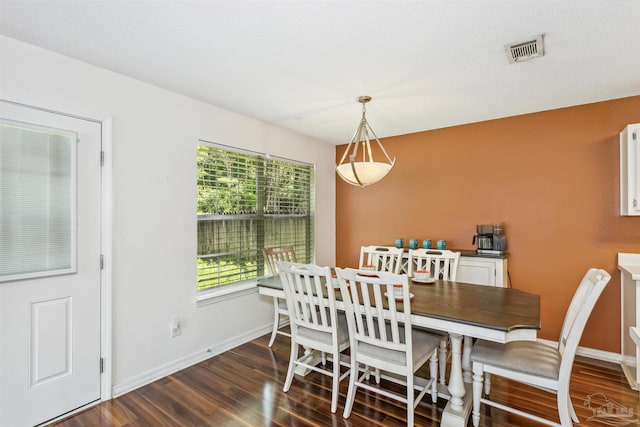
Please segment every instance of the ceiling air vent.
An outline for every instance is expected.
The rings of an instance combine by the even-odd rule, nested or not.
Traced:
[[[531,59],[543,56],[544,52],[543,41],[543,36],[539,35],[531,40],[511,44],[505,46],[506,52],[508,57],[509,63],[523,62]]]

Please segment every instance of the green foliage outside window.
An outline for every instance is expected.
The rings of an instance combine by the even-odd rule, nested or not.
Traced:
[[[198,291],[204,289],[254,278],[266,274],[262,251],[266,247],[294,244],[299,261],[310,262],[313,258],[313,200],[312,193],[314,173],[312,166],[251,154],[240,153],[204,144],[198,148],[198,180],[197,184],[198,224]]]

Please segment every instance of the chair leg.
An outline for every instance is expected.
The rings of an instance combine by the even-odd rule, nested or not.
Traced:
[[[572,403],[568,394],[568,390],[557,390],[557,400],[558,410],[560,421],[561,426],[566,427],[573,427],[572,417],[571,413],[575,414]]]
[[[430,365],[431,387],[431,395],[433,403],[437,403],[437,399],[438,395],[437,391],[438,381],[438,356],[436,351],[434,351],[430,359]]]
[[[444,337],[440,339],[439,352],[439,380],[441,385],[446,385],[446,374],[447,352],[447,347],[448,337]]]
[[[480,419],[480,407],[483,385],[484,374],[483,371],[483,365],[479,363],[474,362],[472,366],[473,366],[473,375],[472,398],[473,402],[472,413],[472,421],[474,427],[478,427]]]
[[[579,424],[579,419],[575,411],[575,409],[571,400],[569,396],[569,403],[568,405],[570,410],[571,416],[572,419],[574,423]]]
[[[407,392],[406,390],[407,398],[406,396],[407,402],[407,427],[414,427],[414,404],[415,406],[414,397],[414,377],[413,373],[410,369],[407,378]]]
[[[351,363],[349,377],[349,383],[347,395],[345,403],[345,408],[343,414],[343,418],[347,419],[350,416],[355,398],[356,388],[356,381],[359,375],[359,370],[358,363],[354,361],[355,357],[352,353],[351,358],[352,362]]]
[[[491,385],[491,375],[490,373],[486,373],[484,378],[485,384],[484,388],[485,390],[485,395],[487,395],[487,397],[490,393]]]
[[[337,409],[338,400],[339,392],[340,368],[340,352],[334,352],[332,356],[333,356],[333,367],[332,390],[332,394],[331,413],[335,413]]]
[[[274,321],[271,336],[268,345],[271,348],[275,340],[279,326],[279,322],[278,299],[277,297],[273,297],[274,307]]]
[[[289,364],[284,386],[283,391],[286,392],[289,390],[294,376],[295,371],[295,367],[298,356],[298,344],[293,338],[291,341],[291,350]]]

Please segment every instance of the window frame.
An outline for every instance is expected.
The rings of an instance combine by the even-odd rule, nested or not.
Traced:
[[[198,141],[196,153],[199,153],[202,146],[253,157],[264,160],[266,166],[269,161],[281,162],[310,168],[310,175],[307,184],[306,194],[308,199],[307,205],[306,226],[305,253],[300,262],[315,262],[315,200],[316,194],[315,181],[316,169],[314,164],[230,146],[201,139]],[[198,290],[197,285],[198,273],[196,269],[196,283],[194,287],[196,294],[196,301],[198,306],[221,301],[243,295],[257,292],[257,282],[259,278],[264,277],[267,273],[231,283],[218,285],[206,289]],[[292,215],[265,213],[264,202],[267,186],[265,180],[258,175],[256,181],[257,212],[254,214],[206,215],[211,220],[224,219],[228,221],[236,219],[240,221],[248,219],[253,219],[258,222],[262,221],[262,225],[271,219],[282,217],[292,217]],[[265,246],[265,227],[261,226],[261,235],[256,238],[258,246],[256,250],[257,260],[262,258],[262,248],[270,246]],[[199,222],[203,220],[201,214],[197,213],[196,238],[199,242]],[[201,165],[197,163],[197,174],[199,179]],[[196,260],[203,256],[196,252]],[[258,273],[258,267],[263,264],[258,262],[256,273]],[[256,167],[256,172],[263,168]],[[287,244],[294,244],[297,242],[287,242]],[[199,189],[199,181],[195,186]],[[266,175],[263,169],[262,177]],[[263,267],[263,271],[267,269]]]

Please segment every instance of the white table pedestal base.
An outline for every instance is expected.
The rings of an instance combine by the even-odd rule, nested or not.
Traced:
[[[448,402],[442,414],[440,425],[442,427],[465,427],[468,425],[468,421],[472,408],[472,392],[470,383],[465,385],[466,392],[464,397],[462,406],[460,410],[455,410],[452,408],[451,401]]]
[[[443,412],[440,427],[464,427],[467,425],[469,416],[471,411],[472,401],[471,385],[465,386],[463,378],[463,363],[462,346],[463,336],[459,334],[450,333],[451,347],[451,370],[448,387],[451,397]],[[465,355],[465,365],[469,364],[468,357],[470,353],[470,338],[466,338]]]

